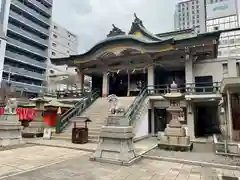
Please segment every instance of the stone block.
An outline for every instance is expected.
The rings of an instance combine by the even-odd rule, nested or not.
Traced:
[[[186,132],[185,128],[173,128],[169,127],[165,129],[165,135],[170,136],[181,136],[182,137],[186,136]]]
[[[184,136],[186,137],[179,137],[179,144],[182,145],[186,146],[190,144],[190,137],[188,136]]]
[[[21,128],[22,130],[21,123],[17,121],[10,121],[4,120],[6,121],[0,121],[0,146],[8,146],[17,145],[22,143]]]
[[[169,136],[168,137],[168,144],[170,144],[171,146],[171,144],[175,145],[179,144],[179,137]]]
[[[45,122],[30,122],[29,126],[24,128],[22,131],[22,136],[25,137],[31,136],[32,137],[39,136],[39,137],[43,135],[44,129],[47,126],[43,123]]]
[[[163,135],[160,137],[160,142],[163,144],[168,144],[169,142],[168,138],[169,139],[167,136]]]

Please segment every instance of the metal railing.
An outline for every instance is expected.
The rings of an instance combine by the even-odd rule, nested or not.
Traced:
[[[145,89],[142,89],[136,98],[135,98],[133,102],[125,113],[124,115],[129,121],[129,125],[131,125],[135,118],[138,111],[141,107],[144,102],[144,101],[148,95],[148,91],[147,88],[143,88]]]
[[[4,71],[7,72],[13,72],[11,73],[23,76],[30,78],[41,80],[44,80],[45,78],[45,74],[38,73],[24,69],[25,68],[21,68],[5,65],[4,66]]]
[[[16,53],[11,52],[6,50],[5,56],[8,58],[19,62],[19,61],[25,64],[29,64],[33,66],[36,66],[42,69],[46,69],[47,67],[47,63],[45,62],[41,62],[29,57],[27,57],[27,56]]]
[[[10,11],[9,16],[14,19],[21,22],[39,32],[45,35],[49,36],[49,32],[50,33],[48,29],[44,28],[41,26],[26,18],[12,11]]]
[[[7,37],[7,42],[13,45],[14,46],[18,46],[16,47],[26,50],[24,51],[28,51],[33,54],[39,55],[45,58],[49,57],[48,56],[47,48],[46,50],[42,50],[33,46],[30,45],[18,40],[12,39],[14,38]]]
[[[28,92],[39,93],[42,91],[45,91],[46,89],[46,87],[33,84],[29,84],[21,82],[14,81],[6,79],[5,80],[3,77],[2,82],[7,83],[11,83],[11,87],[13,87],[15,89],[20,91],[24,89],[24,90]]]
[[[52,24],[50,23],[50,19],[45,17],[39,13],[34,10],[30,8],[24,4],[20,2],[18,1],[20,0],[12,0],[12,3],[16,6],[17,6],[21,9],[25,11],[27,13],[33,16],[38,19],[42,22],[48,25]],[[51,11],[49,8],[47,13],[49,13]]]
[[[137,113],[140,109],[148,95],[162,95],[170,92],[170,88],[171,89],[169,84],[164,84],[166,85],[161,85],[149,86],[141,90],[140,92],[128,109],[124,115],[129,121],[129,125],[133,125],[132,124],[136,117]],[[211,94],[220,93],[220,87],[221,83],[219,82],[215,82],[211,83],[188,83],[180,85],[179,84],[177,89],[179,93],[180,92],[186,95],[189,94]]]
[[[187,83],[178,85],[178,86],[177,90],[182,93],[186,95],[195,94],[213,94],[220,93],[220,90],[221,82],[214,82],[210,83]],[[170,92],[170,88],[171,89],[169,84],[164,84],[162,85],[148,86],[148,93],[151,95],[162,95]]]
[[[92,92],[94,93],[89,94],[87,97],[82,98],[82,100],[81,100],[75,104],[72,108],[67,111],[57,119],[56,128],[56,133],[61,133],[68,124],[73,117],[78,116],[87,108],[100,96],[100,94],[99,90],[96,90]]]
[[[74,90],[70,89],[66,89],[64,90],[56,90],[55,93],[56,94],[58,99],[71,98],[79,98],[88,96],[88,95],[92,93],[89,91],[85,91],[85,90],[83,91],[79,89]]]
[[[40,2],[36,0],[28,0],[29,2],[33,4],[33,5],[37,7],[48,14],[51,15],[51,9],[50,9],[46,7]],[[51,4],[50,1],[45,1],[47,2]]]
[[[13,32],[26,37],[31,40],[45,46],[46,47],[48,47],[48,40],[43,39],[38,36],[28,32],[23,29],[22,29],[19,27],[15,26],[11,24],[8,24],[8,28],[10,31],[14,31]]]

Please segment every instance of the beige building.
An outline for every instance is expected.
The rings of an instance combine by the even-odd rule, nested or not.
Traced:
[[[77,54],[78,50],[78,39],[77,35],[74,34],[69,31],[63,27],[54,22],[52,23],[51,32],[50,51],[50,57],[53,58],[66,57],[68,56]]]
[[[77,54],[78,50],[78,39],[77,35],[74,34],[69,31],[63,27],[54,22],[52,22],[51,31],[50,48],[50,58],[55,58],[68,57],[68,56]],[[48,87],[48,91],[54,92],[57,90],[63,90],[67,88],[67,79],[68,77],[76,75],[77,73],[74,67],[68,68],[68,67],[64,65],[60,66],[56,66],[52,64],[49,61],[48,66],[48,82],[49,80]]]

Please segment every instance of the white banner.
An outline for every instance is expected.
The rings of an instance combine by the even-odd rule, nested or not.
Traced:
[[[206,8],[207,16],[207,20],[212,19],[220,18],[221,17],[225,17],[238,14],[237,13],[237,11],[236,0],[226,0],[221,2],[210,4],[208,4]]]

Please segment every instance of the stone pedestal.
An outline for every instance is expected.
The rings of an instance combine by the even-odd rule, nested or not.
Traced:
[[[127,125],[128,121],[125,119],[121,117],[113,116],[115,117],[110,117],[106,120],[106,124],[102,128],[100,134],[100,138],[99,143],[97,149],[91,158],[91,160],[93,160],[101,162],[105,162],[124,165],[128,165],[135,161],[136,155],[133,144],[133,138],[134,136],[132,127]]]
[[[31,138],[36,137],[43,137],[44,129],[47,126],[44,124],[43,117],[44,107],[45,103],[49,102],[50,101],[43,98],[45,97],[38,97],[30,100],[36,103],[36,107],[35,109],[36,113],[35,117],[33,121],[29,123],[29,126],[24,128],[22,132],[22,136],[25,137]]]
[[[22,136],[26,138],[43,137],[44,128],[46,127],[43,121],[42,112],[41,110],[36,110],[36,117],[33,121],[29,123],[29,126],[24,128],[22,131]]]
[[[21,128],[21,123],[17,121],[6,120],[2,120],[1,122],[0,120],[0,146],[7,147],[5,146],[10,146],[22,144]]]

